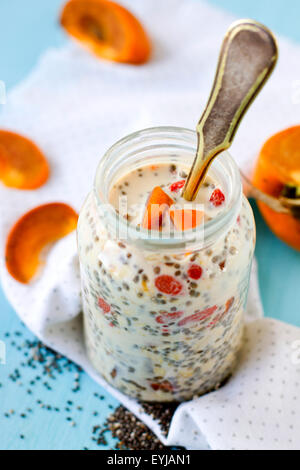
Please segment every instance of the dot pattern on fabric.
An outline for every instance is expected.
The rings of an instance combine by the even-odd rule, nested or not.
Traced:
[[[206,395],[180,407],[177,413],[188,413],[194,420],[213,449],[261,450],[268,449],[295,450],[300,448],[300,403],[299,399],[300,361],[300,329],[271,319],[262,319],[249,323],[246,328],[245,340],[237,370],[227,384],[219,390]]]

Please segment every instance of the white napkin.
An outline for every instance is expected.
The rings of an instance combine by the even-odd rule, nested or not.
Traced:
[[[65,201],[78,210],[91,187],[96,166],[104,151],[119,138],[135,130],[154,125],[175,125],[193,128],[205,104],[212,81],[222,36],[233,19],[230,15],[199,1],[191,0],[165,0],[159,3],[154,0],[131,0],[122,2],[142,19],[154,42],[154,56],[150,63],[142,67],[114,64],[98,60],[75,44],[69,43],[60,49],[47,51],[30,76],[10,93],[0,116],[0,126],[28,135],[44,150],[51,165],[51,177],[48,183],[37,191],[18,191],[0,186],[0,245],[3,253],[7,232],[16,219],[26,211],[44,202]],[[298,386],[300,370],[297,364],[300,330],[272,320],[256,320],[262,314],[257,286],[256,273],[252,274],[247,318],[253,320],[247,327],[248,341],[245,345],[239,368],[229,383],[220,390],[180,406],[174,416],[168,437],[164,437],[157,423],[148,415],[141,412],[140,405],[109,386],[93,370],[87,361],[82,340],[82,320],[80,314],[79,279],[75,237],[74,233],[57,243],[51,251],[41,277],[29,286],[24,286],[16,282],[7,274],[2,256],[0,268],[1,281],[6,294],[19,315],[29,328],[47,344],[77,362],[95,379],[145,422],[167,445],[176,444],[191,449],[211,448],[215,449],[300,448],[294,437],[299,435],[299,417]],[[280,39],[281,60],[273,76],[249,112],[239,131],[231,152],[244,170],[248,169],[260,146],[268,135],[291,124],[297,123],[299,112],[300,47]]]

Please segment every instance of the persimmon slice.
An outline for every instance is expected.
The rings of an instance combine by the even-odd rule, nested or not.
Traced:
[[[157,230],[161,229],[162,223],[163,215],[166,210],[174,203],[173,199],[166,194],[161,187],[158,186],[153,189],[148,199],[146,209],[144,215],[142,224],[143,228],[150,230],[152,229]]]
[[[175,227],[178,231],[182,231],[187,230],[194,228],[202,223],[204,215],[205,214],[201,211],[193,209],[174,209],[170,208],[170,217]]]
[[[42,261],[42,253],[47,246],[70,233],[76,228],[78,216],[76,212],[69,206],[63,203],[49,203],[37,207],[28,212],[19,219],[12,228],[7,238],[5,258],[6,258],[6,266],[11,276],[21,283],[28,283],[36,273]]]
[[[78,40],[98,56],[112,61],[136,64],[141,64],[147,61],[150,55],[151,49],[151,44],[149,39],[140,22],[126,9],[116,3],[106,0],[69,0],[64,7],[60,20],[63,27],[70,35]]]
[[[0,130],[0,178],[5,186],[28,190],[37,188],[44,184],[48,178],[49,174],[49,169],[47,161],[45,157],[41,151],[32,141],[25,137],[9,131]]]

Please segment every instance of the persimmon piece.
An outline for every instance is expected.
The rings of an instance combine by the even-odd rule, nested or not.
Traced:
[[[25,137],[9,131],[0,130],[0,179],[5,186],[21,189],[28,190],[37,188],[44,184],[47,180],[49,175],[49,169],[47,161],[45,157],[41,151],[32,141]]]
[[[266,193],[275,197],[279,197],[285,185],[291,183],[296,185],[300,183],[300,126],[294,126],[276,134],[266,141],[260,152],[254,173],[253,180],[254,185]],[[276,212],[261,202],[257,201],[258,206],[266,222],[274,233],[282,240],[295,249],[300,250],[300,219],[290,215]]]
[[[158,186],[153,189],[148,199],[147,204],[144,215],[142,224],[143,228],[150,230],[152,229],[157,230],[161,228],[163,216],[164,212],[174,203],[173,199],[166,194],[161,187]]]
[[[198,210],[190,209],[170,209],[170,217],[175,227],[178,231],[182,231],[194,228],[201,224],[204,216],[204,212]]]
[[[12,228],[7,238],[5,258],[6,258],[6,267],[13,278],[22,283],[27,283],[33,278],[42,262],[41,255],[44,249],[50,244],[65,236],[76,229],[78,216],[76,212],[68,205],[61,203],[49,203],[35,208],[28,212],[19,219]]]
[[[128,10],[114,2],[106,0],[70,0],[65,5],[61,15],[61,24],[66,31],[73,37],[78,40],[96,55],[105,59],[113,61],[134,64],[141,64],[146,62],[149,58],[151,51],[151,43],[140,22]]]

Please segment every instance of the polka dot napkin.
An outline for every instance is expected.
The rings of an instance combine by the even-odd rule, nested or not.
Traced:
[[[169,438],[176,440],[176,423],[182,432],[188,427],[183,425],[190,420],[196,427],[194,439],[200,433],[201,437],[205,436],[207,442],[212,449],[260,450],[273,449],[300,450],[300,406],[299,401],[300,379],[300,329],[277,321],[269,319],[261,319],[247,324],[245,340],[238,367],[234,375],[227,384],[217,391],[206,395],[196,400],[180,406],[177,410]]]
[[[46,52],[31,75],[10,93],[0,116],[0,126],[29,136],[43,149],[51,165],[51,176],[49,182],[37,191],[18,191],[0,187],[0,241],[2,253],[8,231],[17,218],[26,211],[44,202],[60,201],[68,203],[78,210],[91,187],[96,166],[106,149],[119,138],[135,130],[154,125],[176,125],[194,128],[207,99],[211,85],[222,37],[233,18],[222,11],[195,0],[165,0],[159,3],[155,0],[132,0],[124,2],[142,19],[154,42],[154,55],[151,63],[139,68],[99,61],[75,44],[69,43],[63,48]],[[47,344],[78,363],[100,384],[105,387],[126,406],[137,415],[168,445],[175,444],[191,449],[300,449],[300,422],[299,387],[300,377],[299,352],[300,330],[273,320],[261,319],[261,308],[254,271],[252,275],[247,313],[246,340],[237,371],[228,383],[219,390],[182,405],[175,412],[168,437],[164,436],[157,422],[149,415],[141,411],[139,403],[126,397],[106,384],[88,364],[82,339],[82,319],[80,313],[80,286],[75,233],[56,243],[50,253],[45,266],[39,278],[29,286],[20,285],[7,275],[2,257],[0,266],[1,282],[8,298],[26,325]],[[300,47],[280,39],[281,58],[277,70],[249,112],[241,127],[231,151],[241,167],[246,171],[262,143],[269,134],[298,121],[299,115],[297,104],[293,98],[295,80],[300,76]]]

